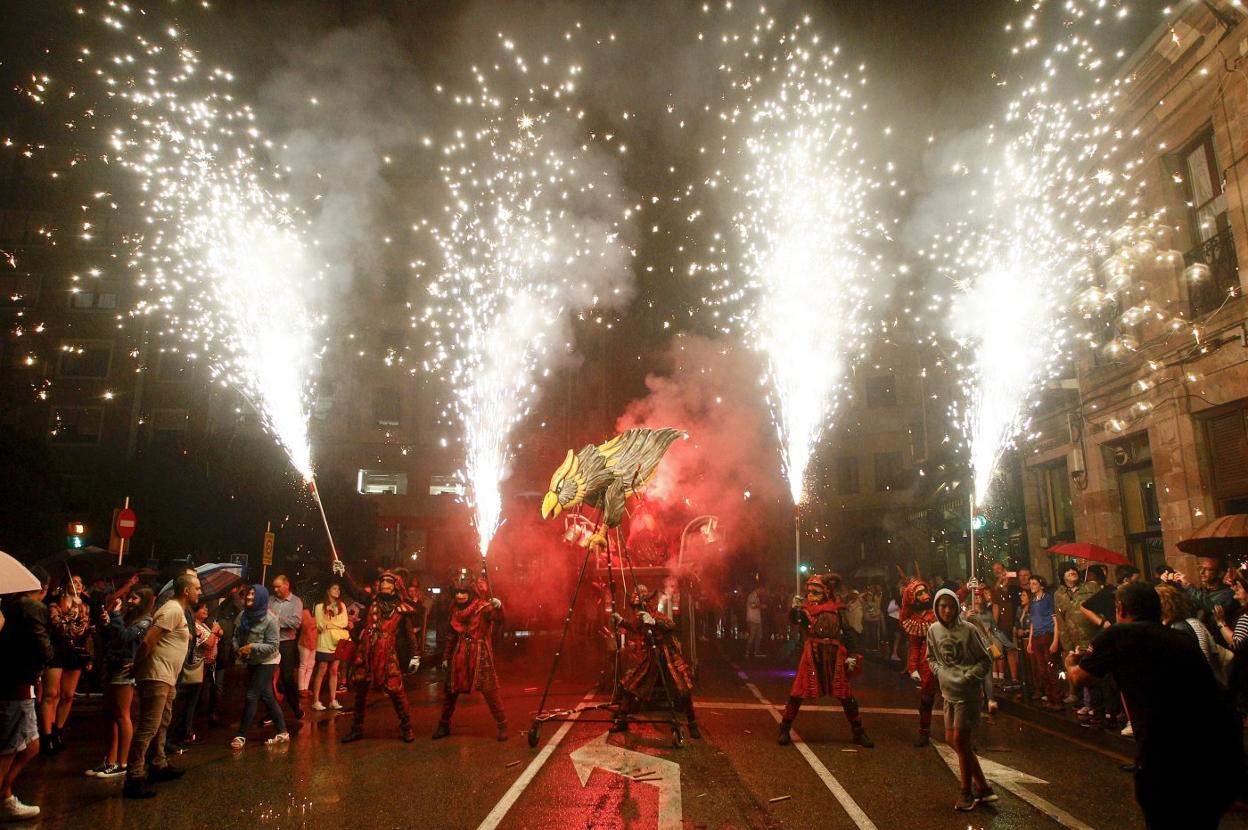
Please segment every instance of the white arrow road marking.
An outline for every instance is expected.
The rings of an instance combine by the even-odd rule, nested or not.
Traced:
[[[680,766],[675,762],[608,743],[608,732],[574,750],[570,756],[582,786],[586,786],[594,768],[598,767],[628,778],[638,771],[651,771],[659,778],[642,782],[655,785],[659,790],[658,809],[658,830],[681,830],[683,814],[680,781]]]
[[[525,769],[478,827],[478,830],[495,830],[509,810],[526,788],[530,785],[537,774],[572,727],[574,721],[568,720],[563,723],[551,739]],[[591,691],[582,699],[581,704],[593,698],[595,692]],[[578,717],[578,713],[570,717],[574,718]]]
[[[879,830],[876,826],[830,771],[800,737],[795,730],[790,730],[791,743],[801,754],[845,810],[860,830]],[[746,682],[746,686],[778,723],[782,720],[778,707],[772,705],[753,682]]]
[[[1030,805],[1071,830],[1095,830],[1091,826],[1028,789],[1030,785],[1048,785],[1047,781],[979,756],[979,761],[985,776],[989,781],[1000,785]],[[956,752],[946,744],[934,743],[935,747],[955,776],[960,775]]]

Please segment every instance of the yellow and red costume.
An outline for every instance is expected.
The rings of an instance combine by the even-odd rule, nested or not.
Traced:
[[[868,747],[873,746],[863,728],[857,702],[853,695],[850,680],[861,673],[864,663],[863,656],[855,651],[852,630],[844,624],[843,615],[846,606],[835,597],[835,590],[841,580],[837,574],[811,576],[806,583],[806,599],[792,609],[791,620],[803,633],[803,649],[780,728],[780,743],[785,746],[790,742],[789,731],[803,702],[831,695],[838,699],[849,722],[855,743]]]
[[[918,684],[920,693],[919,707],[920,731],[916,746],[926,746],[929,740],[933,706],[938,689],[938,684],[927,660],[927,632],[936,620],[932,605],[932,593],[929,584],[918,578],[912,578],[903,587],[900,608],[899,621],[908,641],[907,669],[911,677]]]
[[[352,729],[343,742],[361,737],[369,688],[373,687],[383,690],[390,699],[399,721],[403,740],[410,742],[413,738],[403,680],[403,671],[418,654],[412,625],[420,608],[406,600],[402,575],[392,571],[385,571],[379,577],[374,587],[372,601],[363,617],[350,670],[349,679],[355,690],[354,718]]]

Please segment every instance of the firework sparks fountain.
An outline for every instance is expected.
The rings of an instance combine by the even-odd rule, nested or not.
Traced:
[[[94,11],[108,36],[124,43],[113,56],[104,49],[82,48],[82,64],[91,70],[105,101],[100,112],[85,111],[85,124],[98,115],[109,127],[111,159],[136,177],[146,223],[143,236],[134,238],[129,266],[142,298],[131,312],[158,341],[162,350],[205,359],[214,382],[233,388],[249,403],[307,485],[323,521],[335,562],[337,553],[314,479],[308,430],[310,387],[321,356],[323,320],[308,301],[322,273],[306,233],[306,221],[283,191],[283,171],[264,162],[270,146],[257,129],[254,112],[234,99],[231,74],[222,69],[207,70],[177,27],[154,28],[144,10],[107,2]]]
[[[492,90],[494,78],[475,71],[478,86],[472,95],[456,96],[455,103],[470,108],[480,123],[475,130],[461,130],[446,148],[442,174],[448,196],[446,224],[434,230],[443,264],[431,287],[432,300],[423,317],[433,334],[435,354],[427,367],[441,371],[451,390],[450,411],[460,426],[465,455],[462,477],[483,561],[502,520],[502,488],[513,453],[511,431],[528,415],[549,362],[564,345],[569,313],[608,306],[622,299],[629,266],[612,213],[626,208],[615,204],[609,172],[597,162],[594,137],[585,130],[581,113],[572,106],[579,66],[571,65],[562,78],[547,83],[524,77],[525,93],[511,97]],[[511,42],[502,40],[513,66],[528,67]]]
[[[724,119],[740,129],[736,154],[743,167],[732,187],[739,207],[733,218],[740,246],[739,269],[745,278],[742,285],[727,284],[727,291],[747,299],[734,319],[765,360],[767,399],[780,442],[782,470],[795,508],[795,578],[801,590],[801,507],[805,497],[805,473],[823,432],[834,413],[849,368],[863,351],[871,289],[880,270],[880,260],[869,248],[885,233],[870,203],[878,186],[865,159],[855,121],[867,107],[857,95],[862,77],[839,66],[836,47],[825,51],[807,19],[781,32],[762,9],[749,42],[754,45],[738,59],[724,64],[731,86]]]

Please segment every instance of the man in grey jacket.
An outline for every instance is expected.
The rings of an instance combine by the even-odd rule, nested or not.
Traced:
[[[299,597],[292,593],[289,578],[283,574],[275,576],[269,607],[278,618],[280,637],[279,649],[280,653],[279,684],[282,695],[298,721],[303,717],[298,679],[299,660],[298,637],[303,611],[303,605]]]
[[[944,716],[947,744],[955,750],[959,761],[961,792],[955,807],[957,811],[969,812],[979,803],[996,802],[998,798],[989,786],[971,745],[972,733],[979,720],[985,678],[992,667],[991,656],[977,628],[961,619],[959,599],[953,591],[943,588],[936,593],[934,604],[936,621],[927,632],[927,660],[939,684],[944,703]]]

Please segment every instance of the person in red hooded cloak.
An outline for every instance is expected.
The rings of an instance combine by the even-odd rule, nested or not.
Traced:
[[[399,720],[402,740],[409,743],[414,740],[403,681],[403,670],[419,663],[419,655],[415,645],[413,622],[421,608],[407,601],[402,574],[388,570],[381,573],[376,583],[372,601],[363,617],[349,676],[355,695],[352,729],[341,741],[345,744],[362,738],[368,690],[373,687],[383,690],[389,697]]]
[[[831,695],[839,700],[851,728],[854,743],[867,748],[874,746],[863,727],[857,702],[850,684],[851,678],[862,672],[864,657],[856,652],[852,629],[846,625],[843,617],[846,606],[834,595],[841,580],[838,574],[812,576],[806,581],[806,598],[795,597],[790,618],[803,631],[803,651],[779,730],[779,745],[791,744],[790,730],[803,702]]]
[[[501,703],[492,645],[494,629],[501,621],[501,601],[491,595],[488,584],[483,578],[473,581],[462,581],[455,587],[449,628],[442,661],[445,676],[443,688],[444,702],[440,720],[432,738],[438,740],[450,734],[450,722],[460,694],[480,691],[497,723],[497,741],[507,740],[506,715]]]

